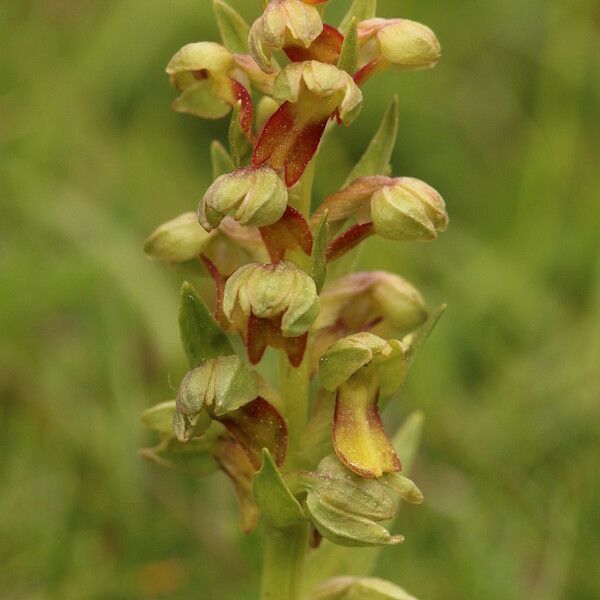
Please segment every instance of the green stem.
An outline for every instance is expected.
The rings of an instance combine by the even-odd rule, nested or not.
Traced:
[[[308,545],[309,531],[309,523],[303,522],[287,528],[277,528],[265,522],[264,537],[264,554],[261,584],[261,600],[299,600],[302,588],[302,577]],[[297,466],[302,436],[307,423],[310,388],[310,377],[309,360],[307,355],[297,369],[291,366],[285,353],[279,352],[280,392],[284,416],[288,427],[288,438],[287,455],[284,471],[290,471]],[[312,191],[315,171],[315,162],[314,158],[301,179],[296,207],[308,220],[310,215]],[[300,254],[296,260],[298,266],[310,273],[310,258]]]
[[[292,367],[284,353],[280,353],[279,363],[280,371],[280,391],[284,413],[288,428],[288,440],[286,466],[288,471],[295,466],[300,449],[301,438],[307,422],[309,395],[309,361],[307,355],[298,368]]]
[[[299,600],[302,587],[302,578],[309,533],[308,524],[304,522],[281,530],[265,524],[265,542],[263,566],[261,585],[261,600]]]

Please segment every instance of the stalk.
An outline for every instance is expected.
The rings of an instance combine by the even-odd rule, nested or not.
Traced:
[[[307,523],[303,522],[288,528],[280,529],[265,524],[265,533],[263,567],[261,585],[261,600],[296,600],[300,598],[306,551],[308,544],[309,528]]]
[[[280,529],[265,523],[264,536],[264,551],[261,584],[261,600],[299,600],[302,587],[302,578],[308,545],[309,527],[307,523],[300,523],[291,527]],[[284,353],[279,353],[280,393],[284,415],[288,426],[288,440],[285,470],[290,472],[296,465],[300,449],[300,441],[307,422],[310,391],[309,357],[307,352],[298,369],[293,367]],[[301,180],[297,208],[307,219],[310,215],[312,192],[315,170],[316,156],[311,162]],[[308,271],[310,267],[310,258],[299,255],[296,259],[300,266]]]

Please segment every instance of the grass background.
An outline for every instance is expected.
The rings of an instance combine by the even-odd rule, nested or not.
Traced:
[[[140,463],[135,450],[151,441],[137,419],[141,409],[168,397],[185,367],[175,328],[180,274],[146,262],[140,248],[145,235],[158,223],[195,206],[209,182],[208,141],[225,138],[227,122],[206,122],[172,113],[164,66],[175,50],[188,41],[217,39],[209,0],[8,0],[0,3],[0,594],[1,600],[253,599],[260,557],[260,536],[241,537],[227,483],[222,476],[198,483]],[[428,498],[424,507],[404,511],[399,522],[407,544],[385,551],[377,573],[402,584],[422,600],[476,599],[589,600],[599,599],[600,458],[600,334],[599,5],[591,0],[463,0],[435,2],[380,0],[381,16],[403,16],[427,23],[438,33],[444,48],[443,60],[434,72],[381,75],[367,84],[364,110],[354,126],[329,139],[316,186],[321,195],[338,185],[362,151],[393,92],[400,94],[400,134],[393,161],[396,173],[423,178],[444,193],[451,216],[451,228],[433,245],[389,245],[370,241],[362,265],[401,272],[421,287],[432,304],[448,301],[448,312],[412,371],[406,392],[391,420],[422,407],[428,422],[415,476]],[[258,2],[231,2],[250,19],[256,15]],[[331,0],[331,14],[337,17],[349,2]]]

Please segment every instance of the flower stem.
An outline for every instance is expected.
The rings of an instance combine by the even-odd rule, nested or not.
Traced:
[[[279,529],[269,525],[265,524],[265,541],[260,600],[298,600],[300,597],[306,550],[308,545],[309,528],[307,523],[303,522],[284,529]]]
[[[287,528],[277,528],[265,522],[264,535],[264,552],[261,583],[261,600],[299,600],[302,587],[302,577],[308,545],[309,533],[309,526],[307,522],[302,522]],[[284,470],[288,472],[297,466],[302,436],[307,423],[310,388],[310,361],[306,353],[300,366],[295,368],[290,364],[285,353],[279,352],[280,392],[284,416],[288,427],[288,437],[287,454]],[[312,193],[316,161],[314,157],[300,181],[296,208],[308,219],[310,214]],[[300,253],[297,260],[297,265],[310,273],[310,258]]]
[[[306,355],[298,368],[292,367],[284,353],[280,353],[279,363],[280,373],[280,391],[284,413],[288,428],[288,440],[286,466],[286,470],[294,468],[300,449],[301,437],[306,425],[308,413],[309,389],[309,360]]]

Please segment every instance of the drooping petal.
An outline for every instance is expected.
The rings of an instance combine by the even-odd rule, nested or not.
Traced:
[[[240,527],[246,534],[254,530],[258,522],[260,512],[258,507],[253,500],[253,481],[255,468],[242,445],[229,435],[223,435],[216,440],[211,449],[213,455],[220,467],[230,479],[234,487],[240,515]]]
[[[333,428],[334,446],[338,458],[351,470],[364,477],[380,477],[386,473],[401,471],[401,463],[391,442],[384,429],[378,409],[378,388],[377,377],[367,373],[359,373],[340,386],[337,394]]]

